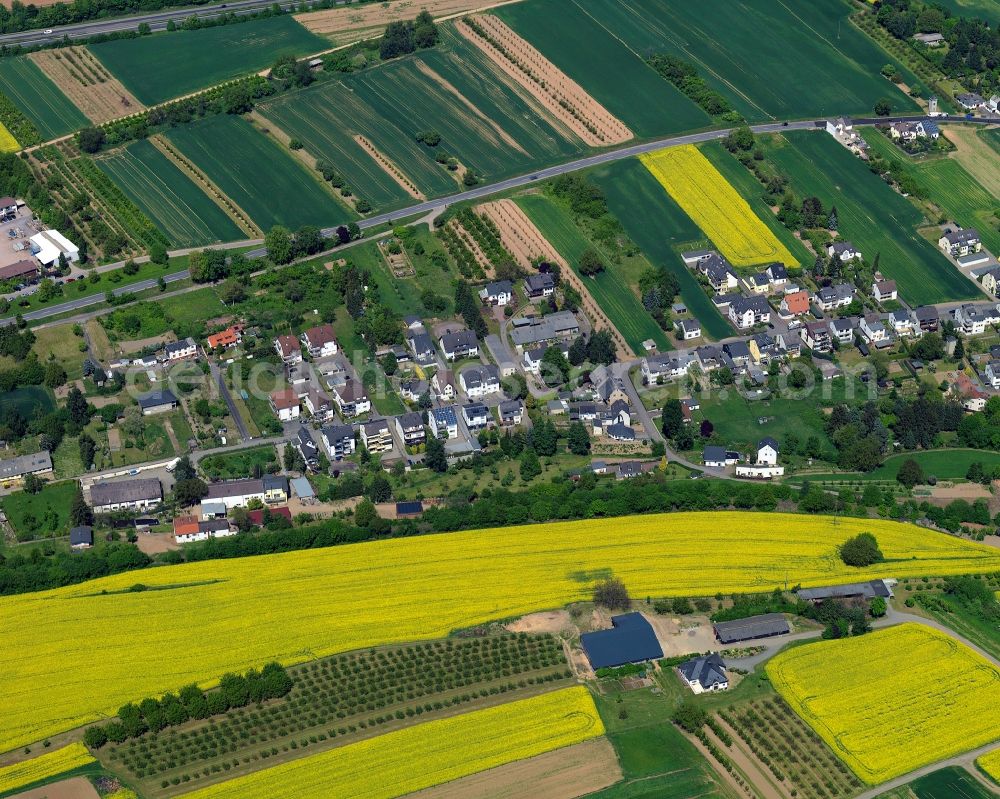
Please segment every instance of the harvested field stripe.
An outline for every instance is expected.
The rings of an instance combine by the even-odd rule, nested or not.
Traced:
[[[600,736],[605,730],[587,687],[577,686],[490,708],[417,725],[287,763],[184,795],[182,799],[243,799],[248,796],[265,796],[271,799],[389,799]]]
[[[74,743],[64,747],[41,755],[37,757],[15,763],[11,765],[0,767],[0,793],[7,793],[19,788],[54,777],[58,775],[95,762],[83,743]]]
[[[413,198],[421,201],[426,199],[425,195],[417,189],[413,182],[403,173],[401,169],[375,147],[370,141],[360,134],[356,134],[353,139],[373,158],[380,168],[384,170],[394,180]]]
[[[146,110],[144,106],[116,79],[106,69],[85,47],[70,47],[57,50],[41,50],[27,55],[90,120],[96,123],[101,123]]]
[[[15,138],[1,122],[0,125],[0,153],[15,152],[19,150],[20,146]]]
[[[746,266],[778,261],[788,266],[799,266],[798,261],[755,214],[749,205],[699,150],[691,144],[641,155],[640,160],[681,207],[735,266]]]

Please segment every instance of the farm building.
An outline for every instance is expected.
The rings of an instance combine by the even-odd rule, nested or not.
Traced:
[[[265,525],[265,513],[269,514],[269,518],[282,517],[291,523],[292,517],[290,509],[286,506],[273,508],[252,510],[247,513],[247,519],[251,524],[259,527]]]
[[[636,663],[661,658],[663,654],[660,644],[649,622],[638,612],[611,617],[612,629],[586,633],[581,636],[581,643],[593,668],[595,669],[615,667],[630,663]]]
[[[209,485],[206,498],[211,501],[217,501],[225,504],[227,508],[244,507],[253,499],[258,499],[265,503],[271,504],[287,501],[289,494],[289,484],[287,478],[279,475],[266,475],[258,479],[243,479],[218,482]]]
[[[819,603],[826,599],[859,599],[868,600],[878,597],[887,599],[893,596],[892,592],[884,580],[873,580],[867,582],[846,584],[827,587],[798,590],[797,595],[801,600]]]
[[[727,690],[729,686],[729,682],[725,672],[725,665],[719,654],[713,653],[708,655],[694,658],[679,665],[677,669],[683,679],[695,694],[711,691]]]
[[[0,280],[4,281],[10,280],[27,283],[33,283],[39,278],[40,274],[38,265],[34,261],[28,260],[21,260],[13,264],[0,268]]]
[[[158,478],[143,478],[110,483],[98,483],[91,486],[90,492],[91,504],[95,513],[105,513],[123,510],[143,510],[159,504],[162,500],[162,488]]]
[[[178,403],[177,399],[173,393],[167,389],[152,392],[138,397],[137,401],[142,411],[143,415],[152,415],[169,411],[177,407]]]
[[[46,230],[36,234],[29,239],[32,252],[41,264],[45,266],[51,266],[57,263],[62,255],[68,263],[73,263],[79,261],[79,248],[55,230]]]
[[[769,613],[737,620],[716,623],[714,627],[716,638],[723,644],[727,644],[785,634],[790,633],[790,628],[785,617],[779,613]]]

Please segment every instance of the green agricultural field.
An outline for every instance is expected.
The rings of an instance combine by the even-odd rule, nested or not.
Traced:
[[[69,510],[77,488],[76,481],[48,483],[36,495],[22,491],[11,494],[0,500],[0,504],[13,527],[18,540],[24,541],[36,538],[52,537],[67,534],[69,525]]]
[[[989,451],[969,449],[943,449],[938,450],[908,452],[892,456],[876,469],[869,473],[853,472],[830,474],[809,475],[807,479],[844,482],[851,481],[894,481],[903,462],[909,459],[917,461],[921,466],[925,475],[933,475],[940,479],[964,479],[971,463],[979,461],[988,469],[1000,465],[1000,453]]]
[[[95,160],[99,168],[113,180],[129,198],[153,220],[175,247],[191,247],[242,238],[243,234],[235,222],[169,159],[146,139]]]
[[[44,140],[52,139],[77,130],[89,124],[86,117],[42,71],[39,67],[26,56],[0,59],[0,91],[5,95],[36,125]]]
[[[710,246],[703,234],[667,193],[647,169],[636,159],[627,159],[595,169],[589,177],[604,190],[610,211],[621,221],[627,233],[653,264],[674,274],[681,288],[681,297],[690,311],[701,323],[708,336],[717,339],[732,335],[732,328],[719,313],[692,273],[684,264],[679,254],[683,250]]]
[[[844,0],[815,0],[809,3],[793,3],[782,0],[747,0],[737,3],[723,0],[571,0],[564,5],[586,10],[591,18],[604,29],[607,38],[616,38],[643,55],[664,51],[694,64],[703,78],[751,121],[760,121],[870,112],[877,99],[888,97],[897,111],[916,110],[916,103],[878,73],[891,58],[847,19],[853,8]],[[899,65],[912,87],[916,79]],[[553,35],[562,35],[562,24],[553,26]],[[586,48],[582,48],[581,57],[587,57]],[[574,40],[566,36],[567,47]]]
[[[943,156],[915,159],[908,156],[877,130],[864,130],[864,137],[869,143],[873,152],[897,164],[897,169],[911,176],[924,197],[937,205],[951,218],[963,227],[974,227],[978,229],[985,246],[994,253],[1000,252],[1000,234],[995,225],[996,211],[1000,210],[1000,200],[992,196],[957,160]]]
[[[583,143],[565,129],[551,125],[510,86],[509,82],[478,49],[447,26],[443,29],[444,43],[411,59],[404,59],[347,78],[344,83],[380,114],[412,139],[419,131],[436,130],[443,138],[435,151],[420,145],[424,153],[433,156],[438,151],[453,155],[465,166],[473,168],[489,180],[497,180],[571,157],[583,150]]]
[[[880,795],[877,799],[996,799],[997,793],[989,789],[964,769],[955,765],[931,773],[905,785]]]
[[[821,199],[825,206],[837,205],[840,236],[854,242],[870,262],[879,254],[879,268],[885,275],[897,281],[903,299],[914,305],[982,297],[981,293],[931,244],[916,232],[924,221],[919,211],[906,199],[894,191],[845,148],[823,132],[795,131],[779,136],[764,137],[760,140],[769,158],[789,178],[792,189],[800,196],[813,195]]]
[[[642,341],[652,338],[661,349],[671,349],[669,339],[643,307],[628,281],[614,264],[610,265],[596,277],[581,277],[594,299],[635,352],[642,353]],[[516,198],[517,202],[543,235],[579,274],[577,267],[580,256],[585,250],[594,246],[575,223],[569,211],[560,204],[542,195],[535,194]]]
[[[952,11],[955,16],[974,17],[986,20],[991,23],[991,27],[995,30],[1000,23],[1000,4],[995,0],[939,0],[940,5]]]
[[[328,41],[309,32],[289,15],[197,30],[182,30],[131,39],[114,40],[88,46],[94,55],[144,104],[160,103],[270,66],[281,56],[292,54],[300,57],[329,49]]]
[[[226,308],[212,288],[206,287],[193,291],[181,294],[158,301],[175,325],[200,325],[206,320],[220,315],[226,312]]]
[[[497,8],[494,12],[580,85],[609,111],[627,125],[639,138],[651,138],[710,126],[709,116],[643,62],[644,51],[628,46],[615,32],[607,30],[590,5],[566,0],[533,0],[526,3],[517,3]]]
[[[306,225],[328,226],[342,221],[346,213],[320,184],[318,173],[316,177],[300,162],[241,117],[220,115],[170,130],[168,138],[265,231],[275,225],[283,225],[291,229]]]
[[[51,390],[42,386],[23,386],[17,389],[0,394],[0,408],[11,408],[19,412],[27,418],[31,418],[37,411],[44,415],[55,408],[55,401]]]

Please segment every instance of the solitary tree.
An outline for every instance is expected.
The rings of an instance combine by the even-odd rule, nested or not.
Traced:
[[[907,458],[900,467],[896,478],[898,482],[908,488],[912,488],[916,485],[925,481],[925,477],[922,469],[919,463],[913,458]]]
[[[878,546],[876,538],[870,533],[863,532],[847,540],[840,548],[840,557],[846,565],[858,567],[868,566],[883,561],[884,557]]]
[[[84,499],[82,488],[78,483],[76,491],[70,507],[69,518],[70,524],[74,527],[93,524],[93,514],[91,509]]]
[[[675,438],[683,426],[683,413],[680,401],[676,399],[669,399],[664,406],[661,415],[661,429],[664,436],[668,438]]]
[[[626,586],[620,579],[612,577],[598,583],[594,589],[593,602],[610,610],[623,610],[630,608],[631,602]]]
[[[424,459],[425,465],[433,471],[440,473],[446,472],[448,467],[444,444],[440,439],[432,436],[427,441]]]

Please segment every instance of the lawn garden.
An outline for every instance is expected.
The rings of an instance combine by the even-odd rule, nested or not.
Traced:
[[[71,480],[62,482],[46,483],[39,492],[34,494],[23,491],[12,493],[3,498],[0,503],[19,541],[26,541],[38,538],[67,535],[69,530],[69,512],[78,484]]]
[[[136,205],[151,218],[174,246],[185,248],[242,238],[240,229],[221,208],[168,158],[146,139],[117,150],[94,161]]]
[[[150,106],[271,66],[279,57],[292,54],[301,57],[328,49],[328,41],[308,31],[289,15],[194,30],[181,30],[130,39],[118,39],[88,46],[92,53],[142,102]]]
[[[246,476],[272,472],[279,468],[277,454],[274,446],[266,446],[240,450],[210,456],[201,460],[199,465],[202,472],[211,480],[240,478]]]
[[[113,713],[124,702],[177,689],[192,681],[208,683],[228,671],[244,671],[276,657],[290,665],[318,657],[384,644],[442,637],[452,630],[590,598],[594,582],[610,573],[622,578],[634,596],[697,596],[768,589],[789,579],[806,587],[879,577],[982,573],[1000,570],[1000,551],[922,528],[875,519],[857,520],[810,515],[722,512],[645,515],[619,521],[600,519],[420,536],[251,558],[205,561],[143,571],[142,583],[169,591],[126,592],[138,578],[126,573],[68,587],[0,599],[0,611],[9,622],[0,668],[8,677],[7,709],[0,720],[0,748],[8,750]],[[836,545],[862,529],[875,535],[888,563],[865,568],[846,568],[834,554]],[[155,660],[164,656],[162,641],[168,638],[186,652],[168,671],[132,668],[136,658]],[[85,645],[93,656],[82,660],[71,655]],[[14,667],[27,659],[36,665],[29,673]],[[50,655],[55,647],[74,662],[68,671],[65,658]],[[246,636],[245,619],[254,618],[254,635]],[[717,553],[710,563],[704,556],[706,549]],[[356,624],[362,612],[369,624]]]
[[[2,91],[37,128],[43,140],[49,140],[72,132],[90,123],[85,116],[41,70],[38,66],[26,56],[0,59],[0,85]]]

